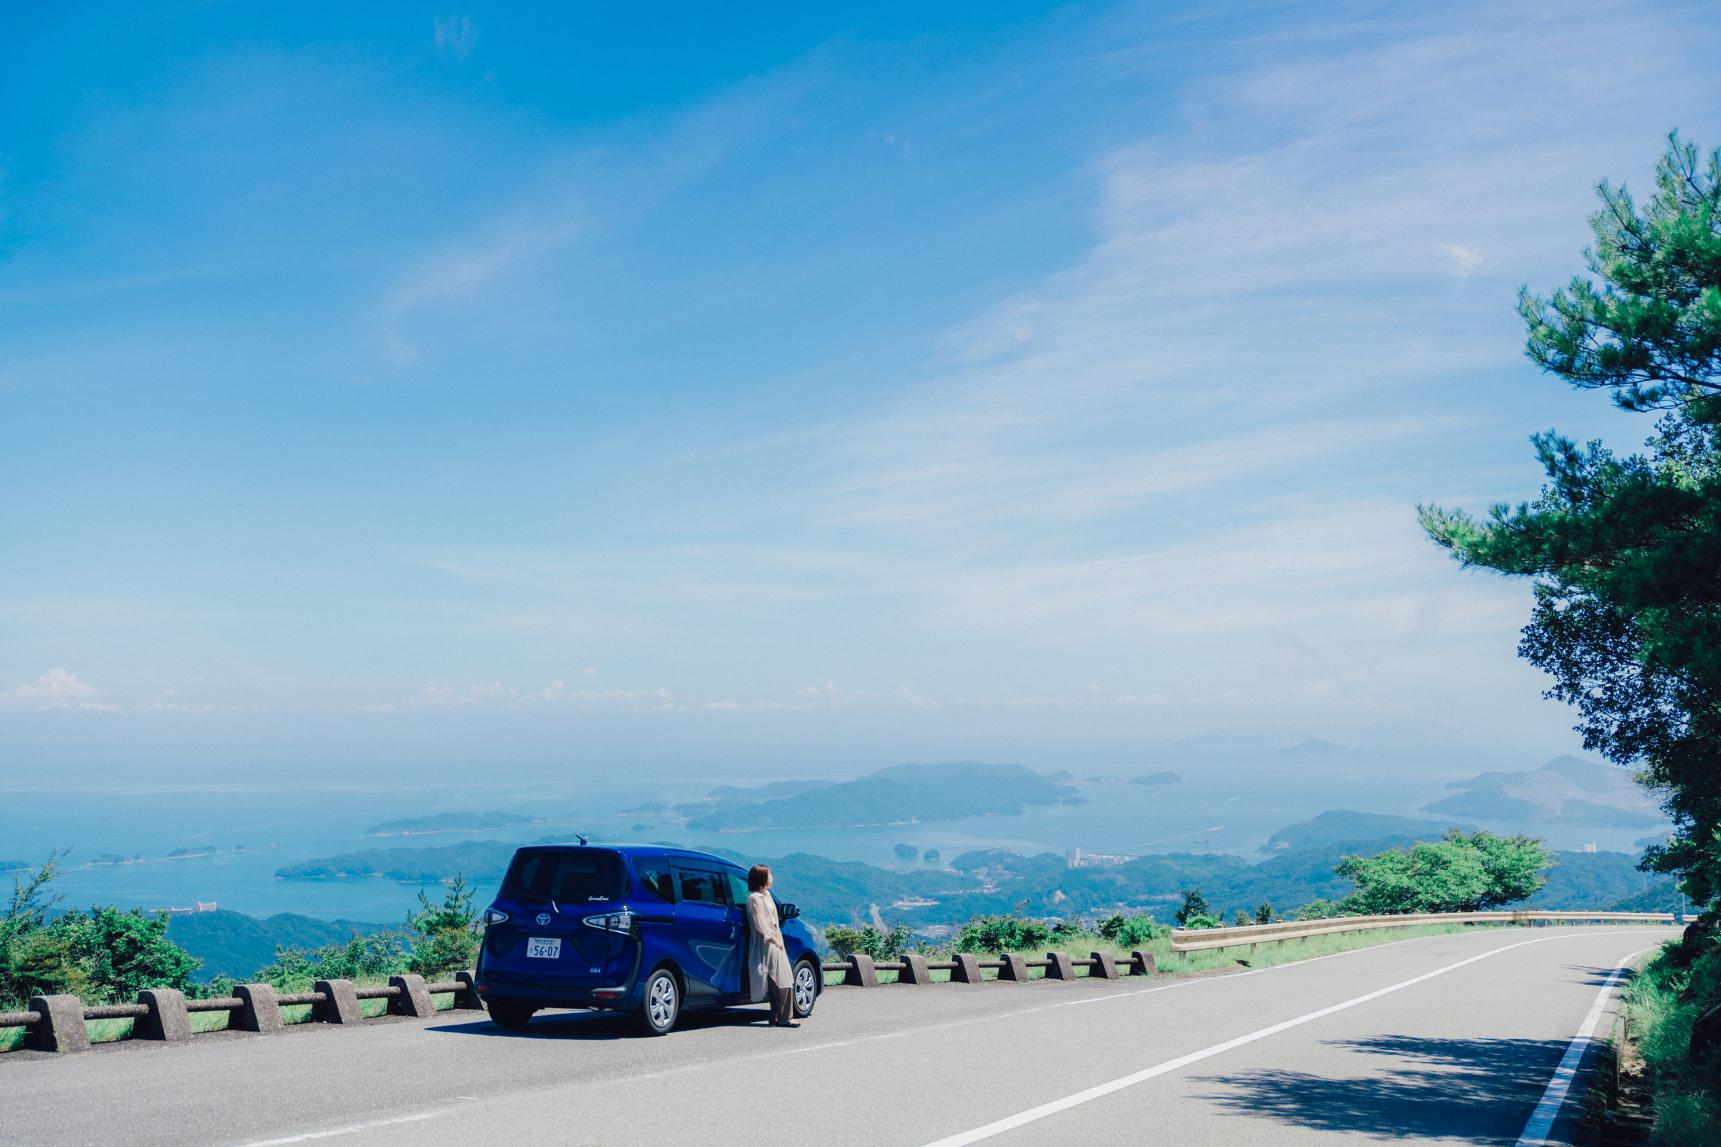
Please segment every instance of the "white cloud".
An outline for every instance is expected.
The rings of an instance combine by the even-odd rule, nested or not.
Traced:
[[[21,683],[12,689],[0,694],[0,708],[39,712],[73,710],[115,710],[117,706],[99,700],[101,691],[62,668],[55,667],[48,670],[32,682]]]

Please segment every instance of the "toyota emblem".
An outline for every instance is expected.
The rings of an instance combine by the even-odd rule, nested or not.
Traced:
[[[547,912],[541,912],[536,918],[536,923],[541,926],[547,926],[551,921],[551,915]]]

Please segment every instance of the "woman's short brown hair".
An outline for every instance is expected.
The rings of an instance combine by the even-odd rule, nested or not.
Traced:
[[[762,864],[756,864],[748,871],[748,886],[750,892],[757,892],[765,889],[771,876],[769,868]]]

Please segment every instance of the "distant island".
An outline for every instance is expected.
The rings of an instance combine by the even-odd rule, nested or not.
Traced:
[[[535,823],[533,817],[498,811],[484,812],[448,812],[427,816],[409,817],[381,822],[366,829],[365,835],[375,837],[426,835],[456,832],[488,831]]]
[[[175,849],[166,854],[166,859],[183,859],[207,857],[216,855],[218,851],[214,845],[209,845],[192,848],[183,848]]]
[[[784,780],[753,787],[741,787],[730,785],[720,785],[709,791],[708,796],[715,799],[733,798],[756,799],[771,799],[794,796],[831,787],[837,782],[825,780]]]
[[[102,854],[86,862],[86,866],[109,866],[142,863],[142,855],[127,857],[116,854]]]
[[[1131,783],[1150,786],[1174,784],[1182,782],[1182,777],[1174,771],[1162,771],[1130,778]]]
[[[1536,769],[1513,772],[1488,772],[1448,786],[1455,794],[1423,806],[1421,811],[1496,821],[1558,821],[1602,828],[1647,828],[1667,822],[1652,797],[1635,783],[1629,771],[1567,755],[1552,759]]]
[[[1021,814],[1028,805],[1053,805],[1074,792],[1067,786],[1019,765],[970,762],[891,766],[854,781],[832,784],[794,795],[755,801],[724,797],[711,811],[690,817],[687,826],[694,830],[730,832],[793,828],[845,828],[955,819],[979,815]]]

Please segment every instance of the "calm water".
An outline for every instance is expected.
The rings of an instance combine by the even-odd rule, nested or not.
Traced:
[[[1251,858],[1274,831],[1334,807],[1406,814],[1443,793],[1438,779],[1361,783],[1356,776],[1279,769],[1189,777],[1173,787],[1079,782],[1086,805],[1031,809],[1027,814],[856,830],[789,830],[727,835],[687,832],[676,819],[658,819],[650,831],[631,830],[643,818],[619,812],[646,799],[687,800],[702,794],[711,781],[589,788],[570,798],[567,784],[544,780],[505,787],[447,785],[428,796],[420,783],[360,785],[326,782],[317,787],[242,785],[204,779],[182,783],[166,792],[69,780],[66,788],[42,780],[0,791],[11,827],[0,840],[0,860],[37,861],[52,847],[73,848],[60,888],[70,905],[101,903],[158,908],[214,900],[224,908],[260,915],[282,912],[383,923],[396,922],[416,900],[417,888],[379,879],[318,882],[285,881],[272,874],[285,865],[358,849],[437,846],[475,838],[525,842],[547,834],[586,831],[610,840],[671,839],[692,846],[722,846],[766,858],[801,851],[895,867],[894,844],[940,849],[945,861],[969,849],[997,847],[1026,852],[1082,850],[1127,853],[1218,850]],[[363,830],[383,819],[490,808],[541,816],[545,822],[511,831],[387,838],[368,838]],[[1557,848],[1576,848],[1593,839],[1603,849],[1629,850],[1644,830],[1552,832],[1539,828]],[[102,854],[143,857],[140,863],[112,866],[88,864]],[[167,860],[172,849],[215,848],[212,856]]]

